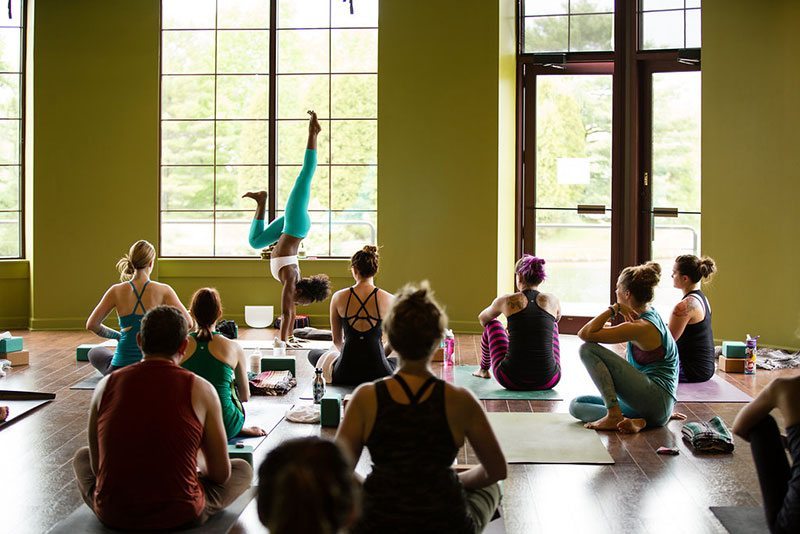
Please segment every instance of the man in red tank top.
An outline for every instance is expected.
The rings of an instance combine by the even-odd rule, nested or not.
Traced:
[[[177,365],[187,345],[187,323],[178,310],[168,306],[159,306],[149,311],[142,320],[138,341],[144,355],[143,361],[118,370],[100,380],[91,402],[88,433],[89,445],[78,450],[73,462],[79,488],[85,502],[105,525],[119,529],[170,529],[199,524],[231,503],[251,485],[252,469],[246,461],[228,458],[227,443],[218,396],[211,384]],[[198,451],[203,452],[204,465],[198,465]]]

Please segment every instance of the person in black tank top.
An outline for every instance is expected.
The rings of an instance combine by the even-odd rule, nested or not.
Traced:
[[[517,263],[515,269],[518,292],[499,297],[478,316],[484,330],[481,342],[482,355],[479,369],[473,375],[483,378],[490,378],[489,368],[499,384],[510,390],[541,390],[553,388],[561,378],[559,337],[557,322],[560,317],[560,305],[556,296],[539,292],[538,287],[545,278],[544,260],[526,254]],[[508,331],[504,328],[497,317],[503,313],[508,319]]]
[[[669,328],[677,344],[680,361],[679,382],[703,382],[711,379],[715,371],[715,351],[711,320],[711,310],[708,300],[700,288],[703,280],[708,278],[717,270],[714,260],[707,257],[699,258],[693,255],[683,255],[676,258],[672,273],[674,287],[682,290],[683,298],[673,309],[669,322]]]
[[[316,367],[321,367],[333,384],[356,386],[392,374],[397,364],[397,359],[385,356],[392,349],[383,346],[381,309],[387,310],[393,299],[392,295],[374,286],[374,278],[378,270],[378,257],[377,248],[373,246],[367,246],[355,253],[351,259],[351,271],[356,283],[353,287],[341,290],[334,294],[331,301],[331,327],[335,349],[329,351],[315,350],[309,351],[308,361]]]
[[[505,459],[481,406],[470,391],[448,384],[432,375],[429,362],[442,337],[446,322],[445,315],[429,294],[429,289],[407,286],[401,290],[383,324],[390,343],[399,356],[399,367],[394,375],[357,388],[346,410],[336,438],[357,460],[364,446],[368,447],[374,466],[363,487],[362,517],[352,530],[356,533],[396,532],[478,533],[485,528],[499,504],[501,493],[497,482],[507,476]],[[451,467],[465,439],[469,441],[481,464],[459,473]]]

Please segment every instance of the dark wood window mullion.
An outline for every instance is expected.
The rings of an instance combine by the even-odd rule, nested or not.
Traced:
[[[332,130],[332,85],[332,36],[333,32],[332,23],[332,10],[331,3],[328,3],[329,9],[328,29],[329,37],[329,58],[328,77],[329,81],[328,94],[328,102],[329,106],[328,119],[329,136],[328,149],[328,198],[329,202],[328,207],[328,256],[332,256],[332,224],[333,220],[332,191],[332,177],[331,173],[332,153],[333,135]]]
[[[268,212],[268,220],[274,220],[276,215],[277,177],[277,64],[277,0],[272,0],[270,4],[269,57],[269,70],[268,121]]]
[[[212,183],[212,204],[213,208],[212,217],[212,257],[216,257],[216,233],[217,229],[216,202],[217,193],[216,186],[217,160],[216,162],[217,148],[217,103],[218,81],[218,56],[219,52],[218,41],[218,20],[219,2],[215,1],[215,7],[214,56],[214,105],[213,152]]]

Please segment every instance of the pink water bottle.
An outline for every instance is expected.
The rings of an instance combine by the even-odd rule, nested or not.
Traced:
[[[452,330],[448,329],[445,332],[443,355],[444,365],[452,365],[454,362],[455,342],[455,338]]]

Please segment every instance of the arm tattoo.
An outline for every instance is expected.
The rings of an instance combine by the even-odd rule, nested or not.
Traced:
[[[95,332],[98,336],[110,339],[115,339],[119,340],[121,337],[121,333],[104,325],[102,323]]]
[[[697,308],[697,302],[692,296],[683,300],[676,305],[675,310],[675,315],[679,317],[685,317],[690,315],[693,310]]]

